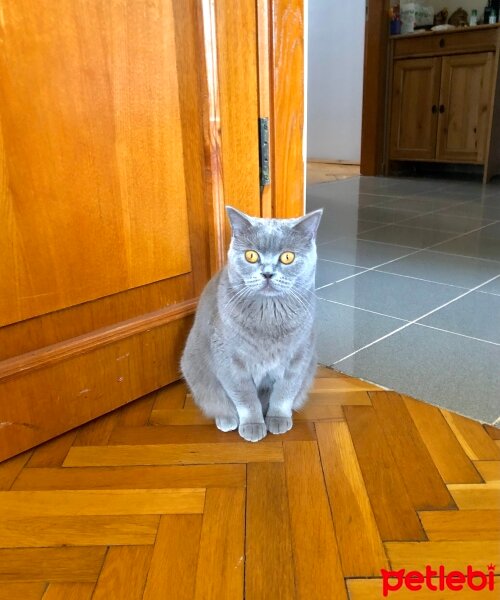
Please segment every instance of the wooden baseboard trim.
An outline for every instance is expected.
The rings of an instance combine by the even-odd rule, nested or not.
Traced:
[[[22,376],[37,369],[44,368],[59,362],[90,352],[107,345],[161,326],[194,313],[197,305],[197,299],[192,299],[115,324],[111,326],[95,330],[87,334],[66,340],[62,342],[0,362],[0,383],[16,377]]]

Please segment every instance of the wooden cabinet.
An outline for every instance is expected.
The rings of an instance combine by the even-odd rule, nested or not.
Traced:
[[[498,76],[498,52],[500,29],[496,27],[440,34],[428,33],[411,37],[393,38],[392,43],[392,72],[389,89],[389,112],[388,161],[422,161],[475,164],[484,166],[484,177],[485,181],[500,172],[500,141],[495,133],[500,126],[500,108],[499,95],[496,91]]]
[[[462,161],[482,164],[485,157],[493,79],[493,52],[448,56],[442,58],[441,78],[436,156],[438,160]]]

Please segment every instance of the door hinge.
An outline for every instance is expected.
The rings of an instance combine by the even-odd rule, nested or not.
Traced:
[[[270,176],[269,153],[269,117],[259,117],[259,156],[260,178],[260,186],[262,187],[270,184],[271,182]]]

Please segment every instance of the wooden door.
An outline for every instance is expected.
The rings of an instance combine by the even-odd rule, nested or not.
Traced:
[[[273,75],[292,82],[301,80],[303,73],[281,67],[275,59],[280,24],[284,21],[281,3],[221,0],[77,0],[60,3],[33,3],[28,0],[0,0],[0,319],[0,460],[96,417],[177,379],[180,354],[202,287],[223,262],[226,243],[224,203],[261,215],[258,137],[259,102],[265,90],[259,87],[258,25],[274,23],[259,34],[269,36],[269,57],[259,62],[269,68],[267,97],[283,96],[282,83],[275,85]],[[268,196],[272,213],[287,216],[286,199]],[[301,136],[296,136],[283,155],[296,155]],[[296,163],[282,159],[282,173],[296,171]],[[275,149],[284,146],[276,125],[273,137]],[[301,108],[297,103],[274,121],[278,122]],[[296,42],[292,36],[282,41],[281,52]],[[274,185],[287,186],[280,170]]]
[[[486,150],[487,132],[491,107],[494,56],[491,51],[483,53],[451,56],[442,58],[441,92],[436,159],[457,162],[463,161],[469,163],[484,163]]]
[[[420,58],[414,59],[398,60],[394,62],[392,94],[391,129],[389,159],[416,159],[427,160],[435,158],[435,150],[438,112],[441,58]]]

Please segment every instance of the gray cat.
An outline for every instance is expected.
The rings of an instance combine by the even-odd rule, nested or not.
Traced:
[[[227,207],[232,233],[227,265],[211,279],[201,295],[194,323],[189,335],[181,361],[182,372],[193,394],[194,400],[206,416],[213,417],[218,428],[223,431],[237,430],[244,439],[255,442],[265,437],[268,431],[274,434],[284,433],[292,428],[292,409],[299,409],[304,403],[316,369],[313,326],[315,303],[314,288],[316,261],[316,233],[322,214],[322,209],[300,218],[279,220],[251,217],[231,207]]]

